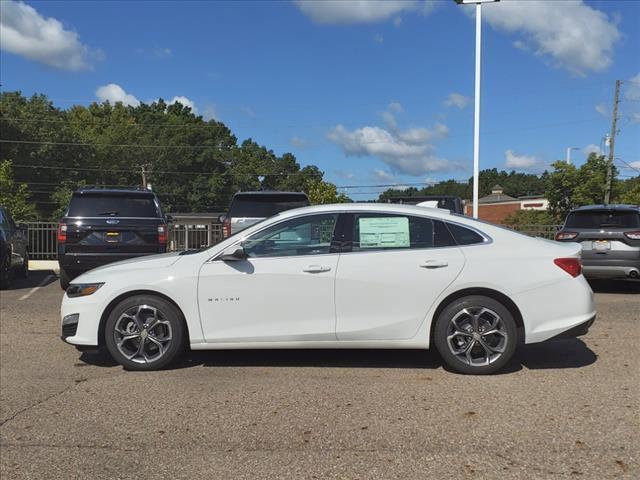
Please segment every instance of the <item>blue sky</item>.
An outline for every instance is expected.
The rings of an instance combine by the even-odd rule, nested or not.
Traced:
[[[219,119],[228,125],[240,141],[249,137],[279,153],[293,152],[301,164],[317,164],[336,185],[411,184],[451,178],[466,179],[471,174],[473,120],[474,28],[473,9],[457,6],[453,1],[343,2],[35,2],[2,2],[0,77],[3,90],[46,93],[59,107],[105,99],[133,102],[180,98],[206,117]],[[566,147],[580,147],[571,155],[576,164],[584,161],[586,151],[602,146],[602,136],[609,131],[614,81],[624,79],[616,152],[622,175],[638,175],[624,161],[640,169],[640,8],[640,1],[507,1],[483,6],[483,46],[481,166],[536,172],[565,155]],[[383,188],[363,187],[354,198],[367,199]]]

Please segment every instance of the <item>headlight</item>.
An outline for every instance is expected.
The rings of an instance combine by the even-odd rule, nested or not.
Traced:
[[[97,291],[105,283],[92,283],[88,284],[72,284],[67,288],[66,293],[69,298],[88,296],[91,295]]]

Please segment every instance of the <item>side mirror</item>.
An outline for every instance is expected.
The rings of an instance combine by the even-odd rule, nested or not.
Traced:
[[[222,214],[218,216],[218,219],[219,223],[224,223],[225,220],[227,216],[225,215],[227,214]]]
[[[173,222],[173,218],[172,215],[167,214],[166,216],[165,214],[165,219],[167,223],[171,223]]]
[[[238,261],[243,260],[247,258],[244,248],[240,245],[235,245],[237,246],[232,246],[225,249],[219,257],[223,261]]]

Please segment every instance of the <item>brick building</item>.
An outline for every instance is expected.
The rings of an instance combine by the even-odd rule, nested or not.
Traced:
[[[499,184],[492,188],[491,194],[480,198],[478,202],[478,215],[480,219],[498,224],[503,224],[505,219],[510,215],[520,210],[548,210],[548,200],[542,196],[526,196],[515,198],[505,194],[503,189]],[[473,213],[473,202],[465,202],[465,214],[471,216]]]

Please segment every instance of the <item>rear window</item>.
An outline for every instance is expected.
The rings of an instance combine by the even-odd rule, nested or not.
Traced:
[[[484,242],[484,238],[479,234],[472,230],[453,223],[447,223],[447,226],[454,238],[458,246],[477,244]]]
[[[97,194],[84,195],[74,194],[71,200],[68,213],[69,217],[79,217],[83,216],[88,217],[110,216],[131,217],[158,217],[159,213],[153,195],[129,195],[125,194],[109,195],[95,195]]]
[[[228,216],[238,218],[242,217],[249,218],[263,218],[270,217],[284,211],[310,205],[308,199],[305,194],[290,194],[286,195],[280,194],[240,194],[235,196],[231,204]]]
[[[572,228],[597,229],[606,228],[636,228],[640,227],[640,214],[632,211],[610,210],[594,210],[592,211],[582,211],[570,213],[566,221],[565,228]]]

